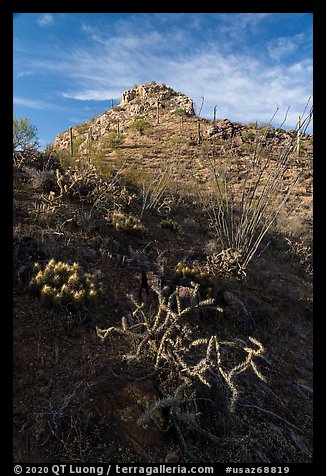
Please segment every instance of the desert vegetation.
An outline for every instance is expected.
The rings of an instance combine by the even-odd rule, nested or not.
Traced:
[[[16,462],[155,462],[311,462],[312,450],[312,138],[304,130],[311,118],[311,111],[301,118],[300,129],[289,132],[266,126],[234,124],[226,120],[200,121],[201,140],[197,142],[198,120],[187,98],[152,82],[143,86],[144,98],[133,96],[102,117],[103,134],[97,119],[62,134],[54,145],[41,152],[35,146],[36,130],[27,122],[16,121],[13,160],[14,194],[14,407],[14,441]],[[152,90],[166,93],[162,108]]]

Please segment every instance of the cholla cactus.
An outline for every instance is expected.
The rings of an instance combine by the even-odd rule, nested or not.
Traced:
[[[96,304],[97,301],[102,292],[102,285],[94,274],[84,272],[78,262],[70,264],[52,259],[42,268],[39,263],[34,263],[33,276],[29,284],[29,290],[40,297],[42,304],[49,306],[66,307],[70,310],[75,311],[81,308]]]
[[[213,292],[216,286],[216,277],[212,273],[208,273],[206,268],[197,264],[193,263],[189,265],[184,264],[180,261],[175,268],[175,277],[177,280],[183,277],[186,277],[192,280],[194,283],[199,284],[201,293],[204,290],[206,296],[209,297]]]
[[[111,327],[107,329],[97,329],[98,335],[103,341],[116,333],[125,336],[130,346],[130,353],[125,355],[126,360],[141,360],[154,372],[158,372],[160,376],[164,375],[164,386],[160,389],[162,397],[149,406],[136,423],[145,428],[150,420],[156,418],[158,408],[169,408],[169,424],[174,426],[184,451],[190,459],[195,459],[188,437],[190,432],[218,442],[218,439],[205,424],[198,412],[198,402],[202,400],[220,403],[221,396],[216,396],[215,390],[217,386],[224,396],[226,411],[235,412],[239,394],[236,379],[238,375],[250,370],[254,372],[259,379],[265,380],[254,361],[257,356],[261,357],[264,352],[263,344],[249,336],[249,343],[239,339],[221,340],[216,335],[195,337],[193,328],[189,326],[189,318],[193,312],[199,309],[215,309],[217,313],[222,312],[211,299],[202,300],[198,299],[198,283],[193,292],[193,299],[186,305],[178,288],[166,298],[161,291],[152,286],[152,291],[157,294],[158,305],[154,312],[147,311],[144,304],[139,305],[133,298],[134,310],[131,315],[122,317],[121,327]],[[244,355],[238,363],[234,363],[234,355],[229,355],[237,348],[236,355]]]
[[[234,250],[230,248],[223,250],[219,253],[213,253],[208,259],[208,264],[211,270],[214,275],[228,275],[232,274],[236,277],[241,278],[245,277],[246,275],[245,271],[241,265],[242,253],[240,250]]]
[[[260,379],[264,380],[253,358],[265,352],[262,344],[250,336],[249,341],[259,348],[253,348],[245,342],[238,339],[227,341],[220,341],[216,335],[194,339],[192,335],[192,331],[188,324],[189,316],[198,309],[215,309],[217,313],[223,312],[212,299],[200,300],[198,292],[199,284],[192,291],[193,298],[185,306],[178,288],[168,298],[164,297],[161,291],[153,287],[152,290],[157,294],[158,304],[157,311],[147,316],[143,303],[140,305],[131,297],[135,308],[132,314],[133,322],[128,325],[125,316],[121,327],[111,327],[107,329],[97,329],[98,336],[104,340],[115,332],[131,337],[132,351],[128,358],[139,358],[151,356],[155,370],[167,364],[172,367],[175,375],[187,375],[193,380],[202,383],[210,389],[214,380],[222,382],[230,395],[230,411],[234,410],[238,394],[234,381],[238,374],[251,369]],[[236,348],[248,354],[245,359],[228,371],[224,369],[221,350],[224,347],[223,356],[226,348]]]
[[[126,215],[123,213],[118,211],[114,211],[112,215],[112,223],[117,231],[124,231],[131,234],[140,235],[144,233],[145,229],[140,220],[135,217],[131,215]]]

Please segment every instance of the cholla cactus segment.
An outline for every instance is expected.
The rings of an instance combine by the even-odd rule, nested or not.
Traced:
[[[66,307],[70,310],[76,311],[84,307],[95,304],[102,293],[102,285],[96,274],[86,273],[83,271],[79,263],[75,262],[71,264],[52,259],[42,268],[39,263],[35,263],[33,270],[34,274],[31,279],[29,285],[30,290],[36,293],[41,299],[42,304],[50,306],[52,305],[61,308]]]
[[[103,341],[117,334],[124,336],[129,344],[129,348],[124,358],[128,362],[137,360],[142,361],[155,374],[164,375],[163,384],[160,390],[162,397],[147,407],[137,421],[140,426],[146,427],[150,420],[154,421],[162,414],[158,410],[164,408],[168,409],[168,424],[174,426],[184,452],[190,459],[196,460],[188,438],[190,431],[213,441],[219,441],[206,424],[198,408],[200,401],[210,401],[232,413],[236,411],[239,397],[239,388],[236,380],[238,375],[252,370],[263,381],[264,377],[260,372],[255,361],[256,356],[261,356],[265,349],[259,341],[251,337],[246,340],[236,339],[222,340],[216,335],[200,336],[190,324],[192,312],[200,307],[204,313],[206,307],[211,310],[215,305],[217,314],[218,309],[212,300],[201,300],[197,288],[192,290],[192,299],[185,298],[178,288],[169,295],[152,286],[152,292],[157,294],[157,307],[146,308],[143,303],[139,305],[135,299],[131,298],[134,308],[132,313],[122,317],[121,326],[104,329],[97,328],[97,335]],[[234,349],[239,351],[236,355],[246,354],[243,360],[234,363]],[[230,359],[234,364],[230,370]]]
[[[230,248],[223,250],[219,253],[213,253],[208,259],[208,263],[211,270],[214,275],[228,275],[232,274],[237,277],[242,278],[246,276],[245,270],[241,267],[242,259],[242,250]]]
[[[123,231],[135,235],[141,235],[145,232],[145,228],[141,221],[137,218],[132,215],[127,215],[119,211],[114,211],[111,218],[112,225],[115,227],[116,231]]]
[[[131,351],[128,355],[134,353],[135,358],[152,358],[153,368],[157,370],[167,365],[171,368],[172,374],[176,376],[176,380],[189,377],[189,385],[196,387],[196,382],[202,384],[210,389],[214,381],[220,381],[229,395],[229,410],[234,412],[238,396],[238,391],[235,380],[240,373],[252,370],[260,379],[265,380],[253,359],[264,352],[264,346],[256,339],[249,337],[249,343],[241,339],[227,340],[221,340],[216,336],[193,338],[191,329],[188,325],[189,317],[194,310],[207,307],[211,310],[214,305],[213,300],[198,301],[198,287],[192,290],[193,298],[185,304],[180,295],[178,287],[169,297],[164,297],[159,289],[152,287],[153,292],[157,294],[158,300],[157,308],[154,312],[147,314],[142,304],[138,305],[134,299],[135,310],[132,315],[136,323],[128,328],[126,318],[122,318],[122,324],[120,328],[97,329],[98,335],[103,341],[115,332],[123,334],[127,337],[133,337],[130,341]],[[236,348],[246,353],[246,357],[231,369],[227,370],[227,350]],[[250,347],[251,342],[256,347]]]
[[[37,262],[35,262],[33,266],[33,272],[36,273],[34,272],[39,272],[41,269],[41,267],[39,263]]]
[[[193,261],[191,262],[187,261],[187,263],[178,262],[175,268],[174,273],[175,282],[181,282],[181,278],[187,278],[195,284],[202,295],[208,298],[212,295],[215,289],[216,289],[217,279],[214,273],[210,272],[210,269],[207,263],[200,263],[197,261]]]

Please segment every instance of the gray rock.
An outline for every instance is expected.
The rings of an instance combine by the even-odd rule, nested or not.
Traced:
[[[94,249],[90,247],[84,247],[82,251],[85,258],[90,261],[94,261],[97,259],[98,255],[97,251]]]
[[[302,384],[298,383],[300,384],[297,384],[297,385],[301,392],[302,392],[309,395],[310,396],[314,395],[313,394],[313,388],[309,386]]]

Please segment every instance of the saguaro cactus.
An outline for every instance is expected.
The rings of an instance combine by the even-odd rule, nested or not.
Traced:
[[[197,128],[197,143],[200,144],[201,142],[201,131],[200,124],[200,120],[198,117]]]
[[[301,126],[301,118],[299,114],[298,119],[298,124],[297,141],[297,153],[299,157],[300,155],[300,142],[301,130],[300,132]]]
[[[216,113],[217,105],[215,105],[214,108],[213,122],[215,123],[216,117]]]
[[[92,148],[92,134],[91,129],[88,130],[87,139],[88,149],[89,157],[89,161],[91,160]]]
[[[159,111],[159,107],[160,103],[158,98],[157,101],[156,107],[157,117],[157,126],[159,123],[159,118],[160,120]]]
[[[198,146],[201,142],[201,138],[200,121],[200,116],[204,103],[204,98],[202,95],[201,100],[201,105],[198,113],[197,128],[197,140]]]
[[[71,126],[69,130],[70,136],[70,149],[71,157],[73,157],[73,132],[72,134],[73,129]]]

